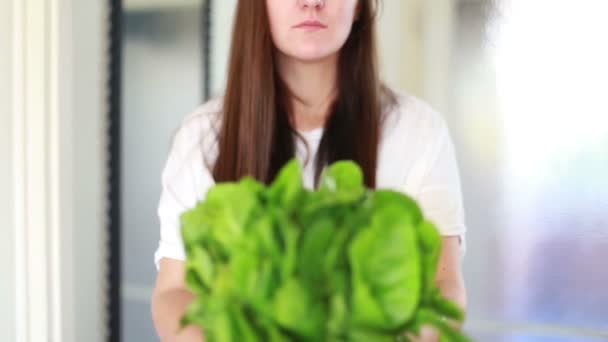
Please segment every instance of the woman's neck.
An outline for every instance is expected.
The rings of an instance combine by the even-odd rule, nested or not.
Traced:
[[[334,100],[337,94],[336,80],[337,70],[337,55],[333,55],[323,60],[312,63],[298,61],[292,58],[284,56],[279,56],[279,73],[292,94],[292,104],[294,125],[297,130],[304,131],[308,131],[323,126],[329,113],[329,107]]]

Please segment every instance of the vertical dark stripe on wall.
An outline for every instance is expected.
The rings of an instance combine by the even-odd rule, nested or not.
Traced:
[[[107,316],[108,342],[120,341],[121,329],[121,307],[120,303],[121,269],[120,255],[121,235],[120,219],[121,215],[120,191],[121,181],[120,169],[121,151],[121,87],[122,43],[122,0],[109,0],[110,11],[109,46],[109,82],[108,86],[109,114],[109,174],[108,213],[109,217],[108,226],[108,243],[107,250],[108,254],[107,275]]]
[[[203,102],[206,102],[210,98],[212,74],[211,62],[211,46],[212,38],[211,33],[212,27],[212,12],[213,0],[207,0],[203,2],[201,17],[201,30],[202,64],[203,80],[202,84],[203,90]]]

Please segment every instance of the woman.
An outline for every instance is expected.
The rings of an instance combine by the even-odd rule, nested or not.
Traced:
[[[465,307],[465,293],[460,264],[465,230],[458,172],[450,137],[443,119],[422,102],[403,94],[396,94],[381,85],[376,64],[374,0],[248,0],[238,2],[233,35],[227,87],[223,98],[211,101],[185,119],[175,138],[163,175],[163,190],[159,207],[161,239],[155,258],[159,270],[153,300],[153,316],[158,333],[163,341],[196,341],[202,339],[203,333],[192,326],[177,334],[179,319],[194,296],[184,285],[184,251],[179,231],[178,217],[185,210],[193,206],[215,182],[236,180],[249,174],[264,182],[270,182],[284,163],[295,156],[303,162],[306,187],[314,188],[323,166],[337,160],[352,159],[361,166],[367,187],[391,188],[406,192],[417,199],[425,212],[437,225],[443,236],[443,247],[436,281],[444,295]]]

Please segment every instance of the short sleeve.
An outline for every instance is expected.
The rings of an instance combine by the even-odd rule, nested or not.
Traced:
[[[451,137],[445,121],[440,118],[435,142],[435,148],[431,150],[428,166],[421,180],[417,198],[420,205],[426,217],[435,224],[443,236],[459,236],[463,254],[466,249],[466,242],[465,237],[466,229],[459,170]]]
[[[153,258],[158,270],[160,258],[166,258],[180,260],[185,260],[185,252],[181,234],[180,216],[185,211],[195,206],[198,201],[203,199],[207,191],[215,183],[203,157],[203,137],[207,128],[205,124],[201,123],[201,115],[195,116],[190,115],[182,124],[175,135],[166,163],[162,172],[161,183],[161,194],[158,206],[158,214],[160,226],[160,242]]]

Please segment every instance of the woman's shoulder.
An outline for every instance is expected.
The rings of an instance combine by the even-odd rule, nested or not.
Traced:
[[[413,195],[419,192],[419,184],[437,156],[448,135],[446,123],[441,114],[426,102],[414,96],[404,92],[394,92],[394,99],[393,104],[386,112],[379,157],[378,180],[382,187],[402,189]]]
[[[223,97],[216,97],[211,99],[197,107],[183,118],[180,128],[187,129],[196,126],[207,126],[209,125],[216,126],[221,116],[222,109],[223,105]]]
[[[384,127],[386,136],[396,136],[404,138],[412,138],[418,141],[428,139],[432,139],[441,136],[446,128],[446,123],[444,117],[427,102],[407,92],[391,90],[393,99],[386,109]]]
[[[180,156],[185,159],[188,159],[195,155],[200,155],[200,151],[206,157],[212,157],[216,148],[217,138],[219,135],[221,112],[223,101],[223,97],[216,97],[197,107],[184,117],[174,133],[172,144],[172,153]]]
[[[221,118],[221,114],[223,103],[223,97],[216,97],[199,106],[185,116],[182,120],[178,130],[177,135],[182,135],[192,137],[196,137],[201,135],[216,134],[220,128],[219,121]]]

